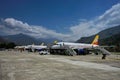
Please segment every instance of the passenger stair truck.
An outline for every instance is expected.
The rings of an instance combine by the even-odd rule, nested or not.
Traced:
[[[62,45],[58,46],[60,47],[51,47],[50,50],[50,54],[57,55],[55,54],[61,55],[65,55],[72,56],[78,54],[71,48],[68,47],[70,46],[66,46],[64,44]]]

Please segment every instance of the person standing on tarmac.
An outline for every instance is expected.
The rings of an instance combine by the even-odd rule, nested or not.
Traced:
[[[103,54],[102,59],[106,59],[106,56],[112,54],[110,52],[104,49],[102,49],[102,56]]]
[[[102,56],[103,54],[102,59],[106,59],[106,55],[108,54],[103,53]]]

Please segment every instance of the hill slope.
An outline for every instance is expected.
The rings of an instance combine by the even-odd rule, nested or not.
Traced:
[[[100,39],[100,44],[103,45],[120,45],[120,33],[113,35],[110,37],[104,39]]]

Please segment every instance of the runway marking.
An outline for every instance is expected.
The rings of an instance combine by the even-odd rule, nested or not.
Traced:
[[[81,66],[87,68],[99,69],[109,71],[120,71],[120,68],[110,66],[105,64],[101,64],[89,62],[81,61],[73,61],[68,59],[62,58],[46,58],[48,59],[57,61],[62,62],[68,63],[74,65]]]
[[[14,72],[10,72],[9,74],[8,72],[8,75],[10,79],[11,80],[15,80],[14,74],[16,74]]]

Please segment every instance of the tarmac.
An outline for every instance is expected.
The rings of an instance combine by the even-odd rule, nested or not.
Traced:
[[[107,58],[108,59],[104,60],[101,59],[102,55],[95,55],[77,56],[73,56],[55,55],[40,55],[37,53],[22,52],[22,53],[18,51],[0,51],[0,80],[119,80],[120,78],[120,55],[113,55],[107,56]]]

